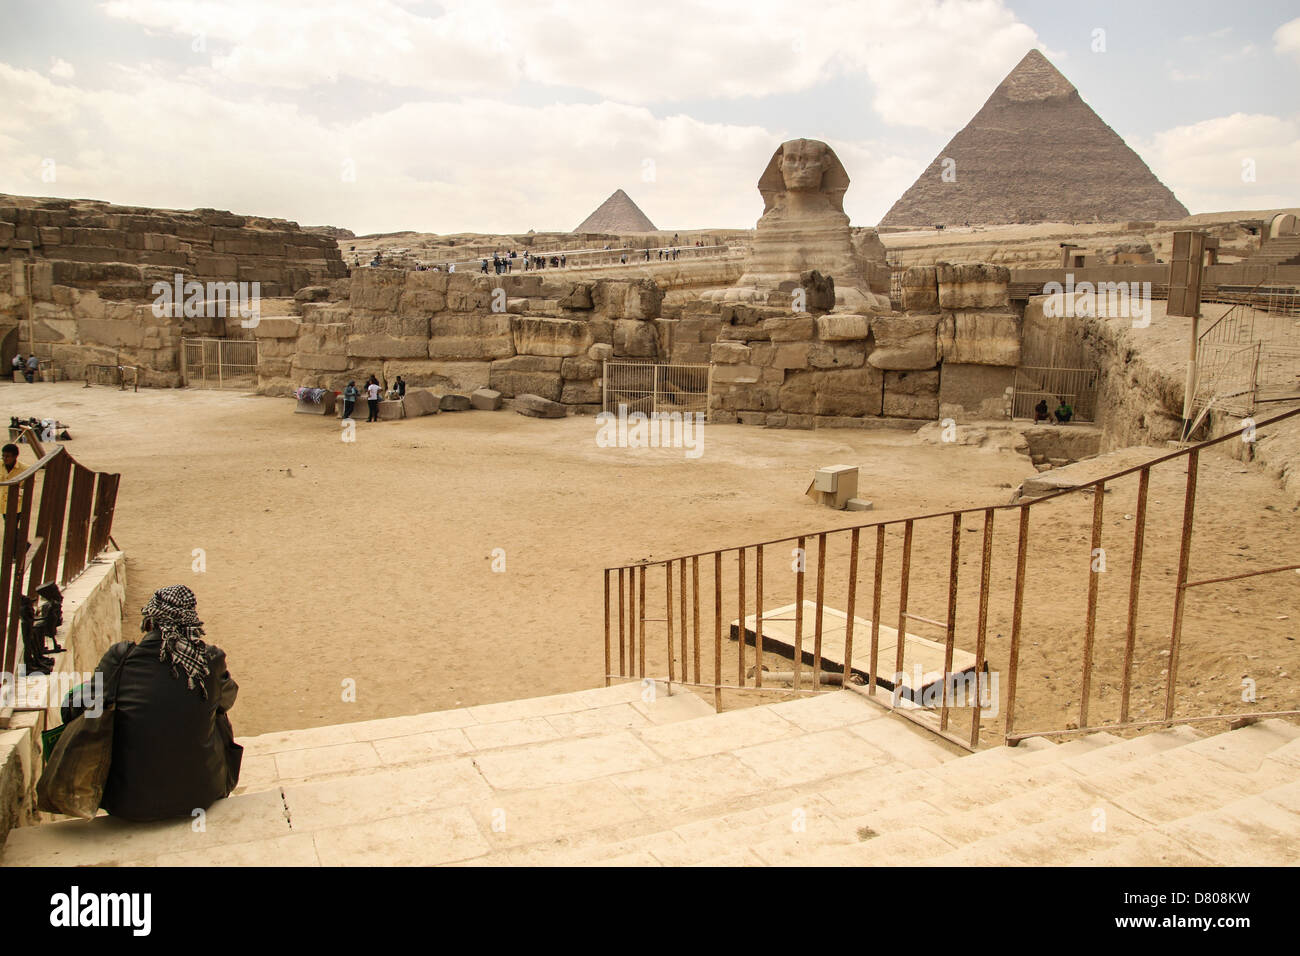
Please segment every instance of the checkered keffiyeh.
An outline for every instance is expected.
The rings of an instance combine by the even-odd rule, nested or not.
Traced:
[[[196,597],[190,589],[182,585],[159,589],[142,609],[142,616],[151,620],[161,633],[162,647],[159,661],[171,664],[173,676],[179,678],[182,671],[186,675],[188,689],[197,691],[203,699],[207,698],[206,681],[209,671],[206,655],[206,644],[201,638],[205,633],[196,612]]]

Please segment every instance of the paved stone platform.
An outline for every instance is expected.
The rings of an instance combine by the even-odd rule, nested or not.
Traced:
[[[1208,737],[1184,727],[1126,740],[1102,733],[1058,745],[1037,739],[967,755],[849,690],[717,714],[692,694],[632,683],[593,691],[250,738],[242,791],[213,805],[203,818],[140,826],[102,817],[13,830],[0,857],[3,865],[918,865],[1081,864],[1088,865],[1285,864],[1300,859],[1300,727],[1275,720]]]

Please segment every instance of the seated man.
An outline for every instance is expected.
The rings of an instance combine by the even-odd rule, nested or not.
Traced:
[[[111,646],[95,669],[103,674],[104,704],[115,703],[112,759],[100,806],[111,815],[134,821],[148,821],[189,816],[228,795],[238,783],[243,748],[235,742],[227,713],[235,701],[239,687],[226,669],[225,652],[205,642],[193,592],[183,585],[159,589],[142,610],[142,631],[146,635],[137,646],[126,642]],[[65,724],[76,717],[84,707],[69,703],[61,709]],[[109,692],[118,666],[122,668],[115,697]]]
[[[1045,398],[1039,401],[1034,409],[1034,422],[1036,424],[1042,421],[1050,421],[1048,405]]]
[[[1073,409],[1063,397],[1059,405],[1055,411],[1055,416],[1057,423],[1067,423],[1071,420],[1073,413]]]

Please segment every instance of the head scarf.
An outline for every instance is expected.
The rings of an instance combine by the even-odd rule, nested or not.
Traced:
[[[196,612],[196,597],[188,587],[178,585],[157,590],[142,610],[142,616],[151,620],[161,634],[160,662],[170,663],[173,677],[179,678],[184,672],[189,690],[196,690],[203,699],[207,699],[206,680],[209,672],[205,643],[201,638],[205,633]]]

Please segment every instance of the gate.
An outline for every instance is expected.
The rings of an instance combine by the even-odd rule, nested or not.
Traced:
[[[1016,368],[1012,419],[1033,419],[1035,407],[1042,398],[1048,401],[1049,414],[1054,411],[1059,400],[1065,399],[1074,409],[1073,421],[1095,422],[1096,418],[1096,391],[1100,374],[1095,370],[1071,368],[1023,367]]]
[[[184,377],[186,386],[205,388],[255,388],[257,383],[258,343],[254,340],[238,340],[207,338],[184,338],[182,344]]]
[[[641,412],[647,415],[677,412],[683,414],[694,413],[707,420],[711,388],[711,365],[676,365],[606,361],[604,365],[602,410],[617,414],[619,406],[625,406],[628,412]]]

